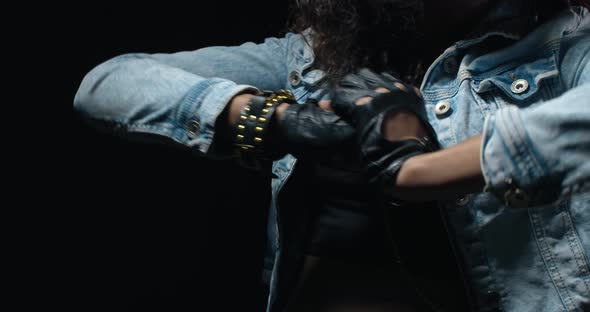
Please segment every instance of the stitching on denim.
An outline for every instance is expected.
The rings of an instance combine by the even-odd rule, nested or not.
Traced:
[[[565,223],[569,225],[569,226],[566,232],[566,235],[568,239],[568,243],[571,249],[577,264],[580,271],[583,275],[582,280],[587,290],[590,292],[590,265],[586,261],[578,236],[576,234],[575,226],[571,218],[570,212],[567,208],[567,204],[571,204],[570,199],[560,202],[559,206],[563,213],[563,219]]]
[[[129,123],[120,120],[109,118],[100,119],[95,117],[87,116],[86,118],[92,123],[96,123],[99,127],[110,126],[114,126],[110,130],[114,132],[122,130],[129,132],[135,129],[142,129],[151,130],[155,131],[154,134],[164,135],[164,133],[168,134],[173,132],[174,128],[173,126],[167,127],[151,125],[135,123]],[[160,132],[162,133],[155,133]]]
[[[489,172],[493,175],[491,178],[491,182],[492,186],[501,186],[504,182],[504,178],[508,176],[506,176],[505,172],[513,168],[511,168],[504,167],[499,170],[495,170],[495,172]],[[502,137],[500,144],[504,153],[510,155],[511,152],[505,140]],[[513,161],[509,162],[513,165],[516,176],[521,176],[520,168],[514,166]],[[498,131],[493,128],[491,136]],[[494,169],[499,169],[496,165]],[[499,133],[495,135],[502,136]],[[489,157],[487,162],[489,164]],[[494,120],[495,122],[495,117]]]
[[[492,267],[488,253],[485,247],[484,238],[480,235],[480,230],[472,232],[472,235],[477,235],[477,239],[480,243],[482,245],[479,249],[480,253],[479,252],[479,257],[481,260],[480,264],[486,266],[487,270],[486,276],[485,276],[487,288],[495,290],[500,296],[499,302],[499,306],[503,306],[505,292],[504,291],[504,284],[497,281],[493,276]],[[474,224],[480,229],[482,228],[482,224],[478,222],[479,223]],[[498,287],[501,284],[502,288]],[[492,307],[490,308],[489,312]]]
[[[519,127],[522,123],[517,108],[512,108],[504,114],[510,121],[509,128],[505,128],[505,130],[515,128],[514,134],[515,142],[510,143],[517,143],[516,147],[519,151],[518,159],[514,161],[516,166],[522,166],[523,172],[527,175],[527,179],[533,180],[537,177],[543,175],[543,166],[539,163],[539,159],[536,158],[529,138],[525,129]],[[510,133],[513,131],[505,131]]]
[[[483,121],[487,117],[486,113],[491,114],[492,112],[491,106],[493,105],[492,101],[488,102],[489,101],[484,100],[484,97],[476,93],[474,85],[470,82],[469,85],[470,92],[478,107],[479,107],[482,119]],[[493,96],[491,100],[494,100]]]
[[[536,53],[534,57],[529,56],[517,59],[479,75],[472,75],[469,71],[463,70],[458,73],[458,78],[451,82],[448,87],[440,90],[426,91],[423,92],[424,97],[429,99],[433,97],[444,96],[452,96],[458,92],[458,86],[465,80],[470,79],[476,82],[480,82],[508,71],[511,69],[519,67],[519,65],[523,65],[524,60],[529,59],[533,61],[546,57],[554,56],[559,44],[560,39],[555,39],[546,43],[540,47],[540,52]],[[552,66],[556,67],[556,62],[554,61]],[[553,69],[546,72],[552,72],[556,69]]]
[[[517,163],[522,162],[521,157],[521,153],[518,149],[518,145],[514,144],[514,140],[511,131],[507,131],[507,129],[512,129],[511,124],[508,123],[507,118],[496,118],[499,117],[503,117],[506,115],[506,111],[500,110],[495,119],[494,126],[495,131],[501,142],[505,154],[510,155],[510,157],[507,157],[517,177],[522,177],[523,175],[522,169]],[[502,168],[501,172],[506,168]],[[500,183],[504,183],[501,180]]]
[[[451,135],[451,140],[452,138],[453,145],[457,144],[457,141],[456,132],[453,125],[456,123],[451,119],[457,114],[452,114],[446,119],[449,119],[449,127]]]
[[[538,213],[533,209],[528,208],[528,210],[533,229],[533,233],[535,236],[537,245],[541,253],[541,256],[548,269],[549,275],[553,283],[557,290],[558,294],[567,311],[573,310],[573,302],[569,291],[565,285],[565,282],[558,269],[551,251],[551,249],[545,239],[545,235]]]
[[[526,130],[519,126],[523,124],[519,114],[518,115],[519,109],[513,108],[509,113],[509,114],[513,120],[511,120],[512,126],[517,130],[518,140],[519,146],[523,155],[522,160],[526,160],[521,165],[531,165],[524,168],[530,179],[532,180],[550,171],[545,161],[537,150],[534,149],[534,145]]]
[[[490,259],[488,249],[484,247],[488,244],[481,233],[484,225],[479,217],[475,217],[475,213],[471,212],[474,216],[475,223],[469,231],[471,236],[477,238],[476,241],[478,241],[481,245],[479,249],[479,254],[478,256],[480,260],[479,265],[485,265],[487,270],[485,278],[486,288],[495,290],[500,296],[500,298],[498,303],[499,307],[503,306],[504,299],[507,294],[505,290],[505,284],[500,280],[496,279],[493,275],[496,267],[491,265],[492,261]],[[493,307],[481,307],[483,311],[492,311]],[[461,223],[465,224],[465,220]],[[466,244],[464,240],[463,239],[463,243]],[[470,251],[466,253],[469,255]],[[472,206],[470,209],[474,209]]]
[[[589,66],[587,61],[585,64],[584,60],[587,59],[589,59],[588,61],[590,62],[590,45],[586,51],[585,50],[586,55],[584,56],[580,62],[580,65],[582,66],[578,66],[578,69],[575,74],[573,80],[573,86],[577,86],[577,82],[578,82],[582,74],[583,70],[582,70],[584,66],[582,65],[586,64],[586,66]]]

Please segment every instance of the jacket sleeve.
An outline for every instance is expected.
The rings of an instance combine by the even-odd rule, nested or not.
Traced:
[[[270,38],[259,44],[250,42],[236,47],[208,47],[193,51],[170,54],[125,54],[106,61],[89,72],[82,81],[74,100],[74,108],[88,121],[101,129],[134,139],[177,143],[209,156],[214,156],[211,148],[215,130],[215,121],[233,96],[254,89],[268,89],[273,90],[284,88],[287,78],[287,55],[291,39],[299,35],[289,34],[284,38]]]
[[[481,154],[482,169],[486,183],[486,188],[503,198],[509,206],[522,207],[546,204],[590,182],[590,29],[587,17],[582,29],[563,41],[560,52],[559,69],[563,86],[566,91],[561,96],[534,106],[520,109],[515,106],[507,106],[486,119],[484,133]]]

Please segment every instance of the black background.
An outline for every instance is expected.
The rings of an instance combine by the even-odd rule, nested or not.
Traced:
[[[265,237],[266,211],[270,188],[266,177],[241,169],[232,163],[202,159],[182,150],[136,143],[98,132],[86,125],[72,109],[74,95],[84,75],[95,66],[111,57],[130,52],[173,52],[196,49],[212,45],[236,45],[248,41],[259,42],[270,36],[281,36],[286,30],[288,2],[194,1],[190,4],[169,2],[125,4],[112,4],[95,2],[53,9],[52,22],[60,27],[59,32],[71,34],[63,45],[44,37],[48,49],[60,45],[60,65],[59,74],[66,76],[59,87],[63,92],[59,101],[73,117],[73,127],[62,134],[71,140],[66,166],[73,174],[67,191],[69,211],[65,217],[69,226],[62,231],[68,258],[58,257],[67,270],[75,272],[72,285],[76,290],[74,310],[129,311],[260,311],[265,298],[259,283]]]
[[[132,142],[96,131],[87,125],[72,109],[74,95],[85,74],[98,64],[120,54],[133,52],[164,53],[191,50],[213,45],[236,45],[249,41],[260,42],[266,37],[283,35],[286,30],[289,1],[247,2],[223,1],[195,1],[189,4],[169,2],[116,4],[103,2],[53,6],[45,12],[41,7],[36,10],[41,19],[35,32],[41,34],[30,49],[41,64],[33,72],[34,83],[51,85],[51,90],[43,93],[44,97],[57,100],[64,113],[49,123],[57,126],[50,132],[43,130],[48,120],[32,126],[27,123],[19,128],[33,129],[32,141],[42,134],[48,144],[31,154],[44,170],[41,190],[31,197],[42,202],[30,241],[43,245],[26,264],[28,270],[40,274],[24,281],[41,292],[59,289],[59,306],[71,304],[76,311],[261,311],[266,299],[260,279],[265,240],[266,218],[270,190],[268,178],[245,170],[230,162],[206,160],[186,151]],[[429,256],[413,256],[416,267],[444,273],[443,280],[451,278],[454,266],[446,242],[432,243],[433,237],[443,240],[446,236],[437,218],[425,214],[423,210],[415,210],[399,219],[407,221],[399,230],[404,236],[410,232],[414,239],[407,242],[410,249],[428,244],[429,248],[416,248],[437,256],[438,268]],[[37,101],[42,105],[55,112],[54,101]],[[58,205],[42,205],[55,198]],[[26,210],[24,221],[32,215]],[[26,243],[21,249],[32,249]],[[67,288],[59,287],[66,280]],[[453,289],[448,282],[445,289]]]

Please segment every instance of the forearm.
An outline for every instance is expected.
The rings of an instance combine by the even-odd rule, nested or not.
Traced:
[[[450,148],[430,153],[422,154],[408,159],[402,166],[393,185],[388,185],[386,191],[397,198],[408,201],[423,201],[453,199],[469,193],[481,191],[484,185],[480,162],[480,149],[482,136],[478,135]]]
[[[139,55],[124,55],[110,60],[98,66],[88,73],[82,82],[74,100],[74,108],[91,123],[108,132],[112,132],[129,139],[153,142],[172,142],[207,154],[214,134],[214,125],[218,117],[233,96],[253,87],[245,85],[239,85],[229,80],[217,78],[206,78],[173,66],[161,62],[150,55],[141,54]]]
[[[515,106],[508,106],[499,110],[485,121],[482,147],[482,168],[487,190],[504,200],[509,207],[529,207],[535,205],[541,205],[553,202],[561,196],[587,182],[590,177],[590,108],[587,101],[590,94],[590,84],[586,83],[568,91],[560,96],[537,105],[520,109]],[[518,192],[520,197],[513,201],[511,195]]]
[[[573,89],[559,97],[540,105],[524,109],[508,107],[498,112],[487,121],[485,129],[486,137],[478,135],[450,148],[413,157],[404,162],[395,180],[385,189],[388,193],[403,200],[416,201],[453,199],[465,194],[482,191],[487,181],[487,187],[505,201],[505,193],[516,187],[529,198],[526,202],[511,206],[541,204],[554,200],[562,188],[587,180],[589,169],[587,160],[589,155],[588,130],[590,125],[588,107],[584,102],[590,90],[590,85],[586,84]]]
[[[194,51],[186,51],[169,54],[148,54],[142,53],[128,54],[116,57],[101,64],[88,73],[82,82],[74,100],[74,108],[95,125],[99,125],[108,132],[113,132],[130,139],[147,139],[158,142],[172,142],[176,145],[188,147],[205,155],[215,157],[224,157],[228,155],[217,155],[210,147],[214,145],[213,138],[219,137],[215,131],[226,116],[226,107],[233,97],[244,92],[252,92],[255,87],[261,90],[275,90],[283,87],[287,74],[287,69],[285,55],[290,42],[299,40],[299,36],[289,34],[284,39],[270,38],[259,44],[248,43],[232,47],[222,46],[202,48]]]

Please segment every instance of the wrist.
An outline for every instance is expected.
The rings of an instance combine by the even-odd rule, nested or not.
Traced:
[[[287,90],[280,90],[276,92],[267,91],[253,95],[249,94],[235,97],[231,102],[229,111],[230,115],[229,122],[234,129],[234,146],[237,155],[243,165],[250,168],[260,168],[261,162],[276,159],[281,156],[281,152],[275,149],[276,132],[280,129],[276,129],[276,123],[278,122],[277,109],[281,107],[282,114],[290,102],[294,104],[295,100],[291,92]]]
[[[418,155],[409,158],[405,160],[400,169],[396,177],[395,186],[405,188],[414,187],[420,184],[423,171],[424,172],[428,172],[427,165],[429,163],[422,161],[425,155]]]

